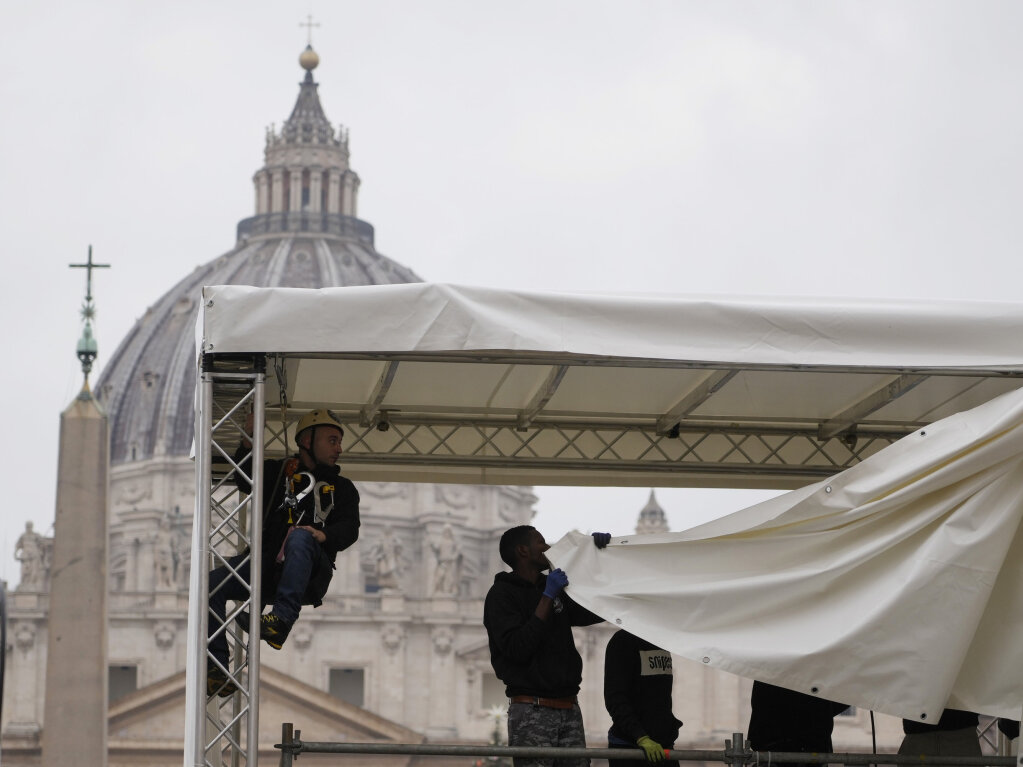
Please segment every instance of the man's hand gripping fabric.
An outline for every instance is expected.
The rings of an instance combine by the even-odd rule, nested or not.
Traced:
[[[545,588],[543,594],[552,599],[556,598],[568,584],[568,578],[564,571],[558,568],[551,571],[547,576]]]

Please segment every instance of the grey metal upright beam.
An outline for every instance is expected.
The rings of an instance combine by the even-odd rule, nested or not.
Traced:
[[[6,581],[0,580],[0,644],[3,648],[7,648],[7,618],[6,595]],[[0,718],[2,718],[4,681],[6,672],[6,650],[0,657]]]
[[[192,560],[196,572],[190,583],[190,647],[188,677],[185,765],[195,767],[256,766],[258,758],[259,646],[262,499],[265,409],[263,358],[259,357],[220,359],[205,355],[200,374],[196,437],[197,504],[194,534],[200,542],[200,556]],[[235,648],[228,667],[221,666],[209,652],[208,632],[210,624],[209,600],[210,570],[220,567],[228,567],[227,583],[239,584],[247,595],[230,606],[219,630]],[[217,666],[238,690],[232,694],[207,694],[207,668]],[[242,435],[251,439],[251,453],[236,462],[234,452]],[[247,495],[240,492],[235,483],[240,478],[252,488]],[[245,434],[245,422],[250,410],[253,417],[252,434]],[[229,559],[246,551],[247,559],[232,565]],[[250,576],[246,579],[240,569],[247,560]],[[247,474],[242,470],[247,458],[251,458],[251,471]],[[248,625],[243,629],[238,620],[247,613]]]

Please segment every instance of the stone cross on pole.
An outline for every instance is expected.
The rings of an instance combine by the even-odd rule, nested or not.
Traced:
[[[76,353],[81,362],[83,373],[85,378],[83,393],[88,392],[88,377],[91,370],[92,364],[98,353],[98,346],[93,335],[91,322],[95,315],[91,289],[92,270],[99,268],[110,268],[110,264],[95,264],[92,259],[92,245],[88,249],[88,258],[85,264],[69,264],[69,268],[84,268],[87,272],[87,286],[86,297],[81,312],[84,324],[82,335],[78,342]]]
[[[311,14],[307,16],[307,21],[299,24],[300,27],[307,27],[307,44],[311,46],[311,38],[312,28],[317,27],[317,28],[321,25],[318,23],[313,23]]]

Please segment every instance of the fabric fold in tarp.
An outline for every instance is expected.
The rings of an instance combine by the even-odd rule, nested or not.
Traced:
[[[896,716],[936,722],[945,706],[1018,719],[1023,693],[1023,543],[1023,390],[1015,390],[974,409],[931,424],[835,477],[680,533],[617,537],[605,550],[596,550],[589,536],[570,532],[549,550],[548,559],[568,573],[572,598],[609,621],[684,657],[730,672]]]

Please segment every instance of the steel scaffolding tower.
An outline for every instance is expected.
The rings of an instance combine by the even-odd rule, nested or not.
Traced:
[[[193,559],[188,670],[186,709],[186,760],[197,767],[249,766],[257,763],[258,746],[260,578],[245,578],[241,567],[247,563],[251,574],[261,573],[262,482],[264,445],[256,436],[264,434],[264,357],[218,357],[203,355],[198,391],[196,436],[197,504],[194,539],[202,548]],[[210,654],[208,632],[211,622],[209,603],[209,571],[222,566],[229,571],[220,588],[230,583],[241,584],[248,597],[235,603],[213,636],[224,635],[233,649],[231,661],[226,667]],[[207,686],[207,671],[216,668],[227,677],[222,684]],[[234,450],[243,436],[252,443],[248,454],[236,456]],[[247,495],[236,486],[239,480],[252,489]],[[251,435],[245,428],[250,411],[252,415]],[[269,440],[283,439],[283,428]]]

